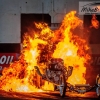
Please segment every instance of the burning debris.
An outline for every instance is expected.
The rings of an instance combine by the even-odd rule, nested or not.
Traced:
[[[68,66],[73,66],[73,72],[69,79],[68,78],[68,82],[74,85],[75,84],[85,84],[86,82],[85,76],[86,72],[86,67],[89,65],[88,62],[90,59],[91,58],[88,52],[89,48],[87,42],[83,39],[76,35],[74,33],[75,28],[80,27],[82,27],[82,20],[75,16],[76,12],[74,11],[72,11],[66,15],[59,29],[52,31],[46,23],[35,23],[37,29],[38,30],[33,32],[33,37],[25,33],[24,38],[23,45],[23,49],[19,58],[19,60],[12,63],[10,65],[8,68],[4,68],[2,75],[0,78],[0,89],[3,90],[8,91],[27,92],[39,92],[44,90],[42,89],[48,89],[50,86],[49,90],[53,90],[53,84],[49,83],[48,82],[41,79],[36,73],[34,66],[38,66],[42,73],[44,73],[44,69],[46,68],[46,62],[50,60],[52,58],[60,58],[64,60],[64,64],[66,67],[67,70]]]

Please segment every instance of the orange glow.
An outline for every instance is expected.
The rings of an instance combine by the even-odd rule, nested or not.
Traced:
[[[98,21],[96,16],[95,13],[92,17],[91,23],[93,25],[91,26],[97,29],[99,28],[99,21]]]
[[[0,89],[7,91],[27,92],[43,92],[43,90],[54,90],[53,86],[54,85],[50,83],[41,79],[42,78],[38,75],[37,74],[34,68],[34,66],[38,66],[42,74],[44,74],[44,71],[46,67],[45,62],[52,58],[52,57],[61,58],[64,60],[64,63],[67,69],[68,66],[73,66],[73,72],[72,74],[67,81],[72,84],[81,84],[81,83],[85,84],[86,82],[85,78],[86,68],[86,64],[87,64],[90,57],[88,53],[89,48],[85,40],[82,39],[74,34],[74,29],[77,27],[82,27],[83,22],[79,18],[75,16],[76,12],[74,11],[69,12],[71,13],[66,14],[66,15],[61,25],[58,30],[52,31],[46,23],[35,23],[37,30],[36,32],[34,31],[32,36],[28,35],[28,33],[25,33],[24,38],[23,44],[23,48],[20,55],[19,60],[12,63],[10,65],[8,68],[4,68],[2,75],[0,78]]]

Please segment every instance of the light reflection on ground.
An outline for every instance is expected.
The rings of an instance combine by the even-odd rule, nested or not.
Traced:
[[[53,91],[48,92],[44,92],[32,93],[22,93],[10,92],[0,91],[0,100],[92,100],[97,99],[96,93],[94,92],[88,92],[84,94],[73,93],[71,92],[66,92],[66,96],[63,98],[60,97],[59,91],[51,92]],[[98,99],[99,100],[100,100],[100,98]]]

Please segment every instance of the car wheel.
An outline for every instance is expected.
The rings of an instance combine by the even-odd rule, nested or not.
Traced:
[[[64,97],[66,93],[66,83],[65,76],[64,75],[60,77],[60,84],[59,89],[61,98],[62,97]]]

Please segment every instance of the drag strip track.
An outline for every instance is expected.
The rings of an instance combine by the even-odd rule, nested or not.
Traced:
[[[58,91],[53,92],[55,91],[51,92],[53,91],[46,92],[41,92],[31,93],[27,93],[23,92],[25,93],[19,92],[7,92],[0,90],[0,100],[95,100],[93,99],[98,100],[100,100],[100,98],[98,99],[95,93],[96,92],[90,92],[83,94],[79,94],[70,92],[66,92],[66,96],[64,98],[60,97],[59,91]]]

